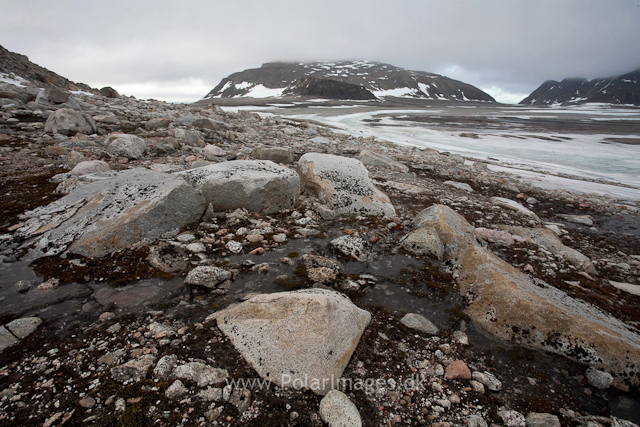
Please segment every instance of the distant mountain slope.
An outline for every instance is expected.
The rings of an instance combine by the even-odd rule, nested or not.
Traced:
[[[94,91],[88,85],[81,83],[75,83],[57,74],[30,61],[27,56],[11,52],[0,45],[0,74],[12,75],[25,79],[37,86],[45,87],[52,85],[65,89],[74,90]]]
[[[603,103],[636,105],[640,106],[640,68],[630,73],[615,77],[595,79],[591,80],[576,78],[567,78],[560,82],[549,80],[545,82],[520,103],[524,105],[542,105],[576,103]]]
[[[490,95],[471,85],[439,75],[420,71],[412,71],[382,63],[363,61],[346,61],[342,62],[298,63],[267,63],[256,69],[250,69],[235,73],[225,78],[212,90],[203,99],[220,98],[249,97],[259,98],[298,94],[295,89],[300,87],[308,79],[328,80],[346,83],[360,87],[379,98],[387,96],[441,100],[472,100],[496,102]],[[337,90],[336,96],[344,96]],[[354,99],[349,97],[336,99]],[[353,96],[354,89],[349,92]]]

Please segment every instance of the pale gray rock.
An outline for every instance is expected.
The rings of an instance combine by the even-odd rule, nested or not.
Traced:
[[[111,368],[111,376],[115,381],[124,382],[132,382],[134,383],[139,382],[145,378],[148,370],[155,362],[155,356],[148,354],[137,359],[133,359],[123,364]]]
[[[408,173],[409,169],[406,165],[398,162],[383,154],[379,153],[366,149],[360,152],[358,159],[365,165],[375,166],[382,167],[392,170],[404,173]]]
[[[502,388],[502,383],[492,374],[488,372],[482,372],[474,371],[472,374],[472,378],[482,384],[487,388],[492,391],[500,391]]]
[[[347,235],[345,236],[341,236],[331,241],[330,244],[341,253],[345,255],[353,258],[361,262],[365,262],[371,258],[371,254],[370,245],[359,237]]]
[[[177,363],[177,355],[164,355],[158,362],[155,367],[153,371],[153,377],[160,380],[165,380],[169,379],[172,375]]]
[[[189,391],[180,380],[175,380],[165,391],[165,396],[172,400],[177,400],[182,398],[187,395]]]
[[[203,150],[203,154],[207,160],[212,161],[216,160],[216,158],[226,156],[226,152],[220,148],[214,145],[209,144],[205,146]]]
[[[10,331],[18,338],[23,339],[35,332],[38,327],[42,322],[41,318],[35,317],[29,317],[27,318],[23,318],[17,319],[5,325],[6,328]]]
[[[524,416],[520,413],[516,411],[506,410],[508,411],[501,411],[497,414],[502,418],[503,422],[506,427],[526,427],[526,421]]]
[[[251,154],[252,157],[259,160],[267,160],[282,164],[288,164],[292,163],[294,158],[294,154],[292,149],[288,147],[258,147],[253,150]]]
[[[330,390],[322,399],[320,403],[319,413],[322,420],[326,422],[329,427],[362,427],[362,421],[358,409],[344,393],[338,390]]]
[[[146,130],[152,131],[167,127],[171,124],[171,120],[168,118],[155,118],[145,122],[144,126]]]
[[[487,422],[479,415],[470,415],[467,419],[467,426],[470,427],[488,427]]]
[[[539,217],[532,211],[526,208],[519,203],[515,201],[506,198],[498,197],[492,197],[490,200],[494,205],[518,212],[526,216],[534,219],[539,221]]]
[[[28,292],[32,284],[32,282],[28,280],[20,280],[14,284],[14,288],[17,292],[22,293]]]
[[[443,205],[432,205],[432,206],[420,212],[413,220],[413,224],[416,229],[426,228],[435,230],[444,246],[443,258],[452,258],[461,251],[476,243],[477,237],[475,230],[466,220],[466,219],[448,207]],[[437,243],[434,248],[438,247]]]
[[[513,226],[500,226],[505,230],[524,239],[529,243],[538,246],[547,250],[553,254],[566,260],[581,270],[585,271],[590,274],[598,274],[592,262],[589,258],[578,251],[565,245],[552,230],[545,228],[529,228]]]
[[[110,167],[106,162],[99,160],[92,160],[88,161],[82,161],[75,165],[75,166],[69,173],[74,176],[79,176],[96,173],[102,172],[106,172],[112,169]]]
[[[18,343],[19,341],[16,337],[3,326],[0,326],[0,352],[9,347]]]
[[[233,405],[237,408],[239,413],[241,414],[249,408],[251,404],[251,397],[252,395],[250,390],[246,388],[235,388],[229,397],[228,402]]]
[[[222,388],[207,387],[207,388],[198,392],[197,397],[202,400],[206,402],[221,401],[223,398],[223,392]]]
[[[391,217],[395,216],[395,210],[388,197],[374,186],[366,168],[359,160],[350,158],[326,154],[314,153],[307,153],[301,157],[298,163],[298,170],[304,190],[308,193],[317,197],[320,201],[338,214],[351,213],[366,215],[384,216]]]
[[[608,388],[612,385],[613,381],[613,377],[610,373],[606,372],[591,367],[586,370],[586,377],[589,384],[594,387],[598,389],[604,390]]]
[[[223,383],[228,377],[228,372],[223,369],[215,368],[200,362],[191,362],[175,367],[174,376],[180,379],[191,382],[196,383],[200,388],[208,385],[213,385]]]
[[[400,321],[402,324],[408,327],[425,333],[431,335],[435,335],[440,331],[432,322],[421,315],[416,313],[407,313]]]
[[[68,169],[72,169],[77,165],[82,162],[86,161],[86,159],[84,155],[76,151],[72,151],[66,155],[65,158],[64,163],[64,167]]]
[[[220,211],[244,208],[254,212],[271,213],[292,208],[300,192],[300,179],[297,173],[287,168],[268,161],[238,160],[215,164],[182,172],[175,174],[189,181],[196,189],[200,190],[215,211]]]
[[[89,135],[96,132],[96,125],[92,118],[70,108],[62,108],[52,113],[46,121],[44,130],[48,133],[56,133],[68,136],[72,136],[78,133]]]
[[[124,157],[130,159],[138,159],[142,157],[146,150],[146,144],[144,140],[138,136],[126,134],[115,134],[110,136],[105,140],[104,144],[107,148],[107,152],[114,157]]]
[[[422,255],[431,256],[439,260],[443,259],[445,247],[434,228],[426,227],[422,227],[406,235],[400,242],[400,247],[409,252],[416,255]]]
[[[192,126],[197,128],[211,130],[217,130],[222,131],[227,130],[231,130],[231,126],[223,122],[207,118],[201,118],[194,120],[191,124]]]
[[[202,195],[178,177],[145,169],[132,169],[117,173],[115,177],[89,183],[73,190],[66,196],[50,204],[22,214],[25,224],[15,232],[25,238],[40,236],[34,243],[30,257],[57,255],[68,249],[74,253],[92,257],[101,257],[112,252],[129,248],[142,243],[149,244],[169,230],[178,229],[200,218],[205,211],[206,205]]]
[[[618,417],[611,417],[611,427],[639,427],[638,425],[630,421],[617,418]]]
[[[609,283],[614,287],[628,293],[635,295],[640,296],[640,285],[636,285],[627,283],[618,282],[610,280],[609,279]]]
[[[218,326],[245,359],[262,378],[271,380],[281,387],[303,387],[321,395],[326,394],[332,386],[331,379],[339,379],[371,318],[369,313],[356,307],[347,297],[335,291],[322,289],[305,290],[254,296],[246,301],[210,315],[205,321],[216,320]]]
[[[545,413],[538,413],[532,412],[526,415],[526,427],[562,427],[559,419],[556,415]]]
[[[454,181],[445,181],[444,183],[445,185],[449,185],[460,190],[466,191],[469,192],[474,192],[473,188],[468,184]]]
[[[154,267],[164,272],[171,273],[181,271],[188,268],[188,257],[185,251],[180,246],[169,243],[162,243],[156,246],[152,246],[149,252],[148,261]]]
[[[225,281],[231,279],[232,275],[231,272],[215,266],[198,266],[190,271],[185,279],[184,283],[193,286],[201,286],[213,289]]]
[[[577,215],[561,214],[557,214],[558,217],[572,223],[584,225],[589,227],[593,226],[594,222],[592,217],[588,215]]]

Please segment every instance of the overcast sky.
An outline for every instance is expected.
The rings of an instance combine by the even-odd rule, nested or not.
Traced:
[[[27,55],[32,61],[74,81],[86,83],[93,87],[112,86],[121,93],[138,97],[190,102],[200,99],[223,78],[232,73],[273,61],[313,61],[363,59],[383,62],[410,69],[438,73],[475,85],[504,102],[518,102],[546,80],[577,76],[592,78],[625,73],[640,68],[640,0],[352,0],[137,0],[0,0],[0,44],[11,51]]]

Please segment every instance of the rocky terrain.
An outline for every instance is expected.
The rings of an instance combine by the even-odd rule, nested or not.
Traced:
[[[590,80],[581,78],[566,78],[560,82],[551,80],[545,82],[520,103],[524,105],[542,105],[561,104],[565,105],[589,103],[621,104],[640,106],[640,69],[620,76],[600,78]]]
[[[322,97],[329,99],[358,99],[363,100],[372,99],[368,92],[375,98],[397,97],[415,99],[450,100],[464,101],[469,100],[496,102],[491,96],[471,85],[436,74],[419,71],[412,71],[386,64],[364,61],[345,61],[333,63],[326,62],[316,63],[267,63],[256,69],[250,69],[232,74],[224,79],[206,95],[204,99],[247,97],[257,98],[291,96]],[[332,81],[345,83],[356,87],[328,83]]]
[[[542,190],[459,156],[407,147],[338,132],[313,122],[220,111],[218,107],[167,103],[96,92],[59,90],[68,98],[47,98],[53,87],[6,72],[0,120],[0,183],[0,349],[0,419],[4,425],[45,426],[73,425],[366,426],[633,426],[638,424],[640,373],[640,251],[638,206],[623,205],[611,198]]]

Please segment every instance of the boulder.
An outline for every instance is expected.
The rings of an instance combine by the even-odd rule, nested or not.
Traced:
[[[518,212],[535,220],[539,221],[539,217],[532,211],[526,208],[519,203],[515,201],[506,198],[498,197],[492,197],[490,200],[494,205]]]
[[[68,169],[72,169],[77,165],[82,162],[84,162],[87,160],[84,155],[76,151],[72,151],[67,154],[66,155],[64,162],[64,167]],[[64,149],[61,147],[56,147],[62,149]],[[50,148],[52,148],[57,146],[53,146]]]
[[[3,326],[0,326],[0,352],[11,346],[12,346],[18,343],[19,341],[16,337]]]
[[[35,331],[42,322],[41,318],[35,317],[30,317],[26,318],[22,318],[14,320],[6,325],[5,325],[7,329],[13,333],[16,337],[20,339],[24,339]]]
[[[89,161],[83,161],[79,163],[69,172],[71,175],[78,176],[102,172],[106,172],[112,169],[110,167],[106,162],[99,160],[93,160]]]
[[[317,394],[323,395],[334,388],[356,347],[365,328],[369,324],[371,316],[367,311],[359,309],[346,297],[336,291],[321,289],[307,289],[298,291],[258,295],[246,301],[210,315],[206,321],[215,319],[219,327],[245,359],[262,378],[271,380],[279,386],[310,389]]]
[[[360,152],[358,159],[365,165],[375,166],[382,167],[392,170],[405,173],[409,171],[408,167],[394,160],[389,157],[379,153],[369,150],[365,149]]]
[[[96,133],[96,125],[92,118],[77,111],[69,108],[62,108],[52,113],[48,118],[45,124],[44,130],[48,133],[57,133],[68,136],[72,136],[78,133],[89,135],[95,133]]]
[[[338,390],[331,390],[323,397],[320,403],[319,412],[321,419],[328,424],[329,427],[362,427],[362,421],[358,409],[344,393]]]
[[[207,287],[208,288],[214,288],[225,281],[231,279],[232,275],[231,272],[215,266],[198,266],[190,271],[185,279],[184,283],[190,285]]]
[[[292,149],[288,147],[258,147],[253,150],[251,154],[252,157],[259,160],[269,160],[275,162],[275,163],[286,164],[292,163],[294,158],[294,154]]]
[[[115,99],[120,98],[119,94],[116,90],[111,87],[107,86],[100,89],[99,91],[102,96]]]
[[[155,118],[148,121],[144,124],[146,130],[151,131],[158,130],[156,129],[164,128],[168,127],[171,123],[171,120],[168,118]]]
[[[359,237],[351,236],[340,236],[330,242],[331,246],[333,247],[344,255],[351,257],[361,262],[365,262],[371,258],[371,252],[370,245]]]
[[[400,247],[408,252],[417,255],[422,255],[431,256],[439,260],[443,260],[444,250],[444,246],[437,233],[433,228],[428,228],[424,227],[413,231],[405,236],[400,242]]]
[[[144,140],[138,136],[125,134],[115,134],[110,136],[105,140],[104,144],[106,147],[109,154],[115,157],[125,157],[129,159],[138,159],[142,157],[146,149],[146,144]]]
[[[591,274],[597,274],[597,271],[589,258],[578,251],[563,244],[556,234],[551,230],[547,228],[529,228],[514,226],[501,226],[500,228],[520,237],[529,243],[540,247],[550,252],[554,255],[564,259],[579,269]]]
[[[298,169],[302,182],[303,187],[306,192],[318,197],[320,201],[338,214],[349,213],[391,217],[395,216],[395,210],[388,197],[376,188],[369,176],[366,168],[359,160],[350,158],[326,154],[314,153],[307,153],[301,157],[298,163]]]
[[[41,90],[38,94],[36,98],[35,102],[39,104],[62,104],[66,102],[69,98],[71,94],[67,91],[61,89],[55,86],[51,86],[45,90]]]
[[[201,191],[207,201],[215,211],[231,210],[239,208],[245,208],[253,212],[273,213],[292,208],[300,190],[300,180],[298,174],[287,168],[268,161],[238,160],[214,164],[181,172],[175,174],[183,177],[197,189]]]
[[[223,122],[218,121],[207,118],[200,118],[195,120],[191,123],[194,127],[202,129],[215,130],[223,131],[226,130],[231,130],[231,126]]]
[[[598,367],[614,374],[614,382],[640,384],[640,335],[622,321],[584,302],[570,297],[561,291],[538,280],[534,282],[530,277],[511,266],[480,245],[473,227],[461,216],[447,206],[435,205],[419,213],[414,221],[415,227],[431,226],[436,230],[445,247],[445,260],[454,260],[460,293],[468,303],[466,312],[476,324],[498,339],[562,355],[572,359]]]
[[[21,217],[26,223],[15,232],[22,238],[41,236],[33,242],[31,257],[58,255],[66,250],[85,256],[99,257],[143,243],[149,244],[170,230],[182,227],[201,218],[207,205],[201,194],[183,180],[173,175],[137,168],[118,173],[112,178],[102,179],[76,188],[66,196],[50,204],[24,213]]]
[[[209,144],[205,146],[203,150],[203,154],[207,160],[213,161],[217,159],[215,158],[226,156],[227,154],[225,151],[218,147],[214,145]]]

